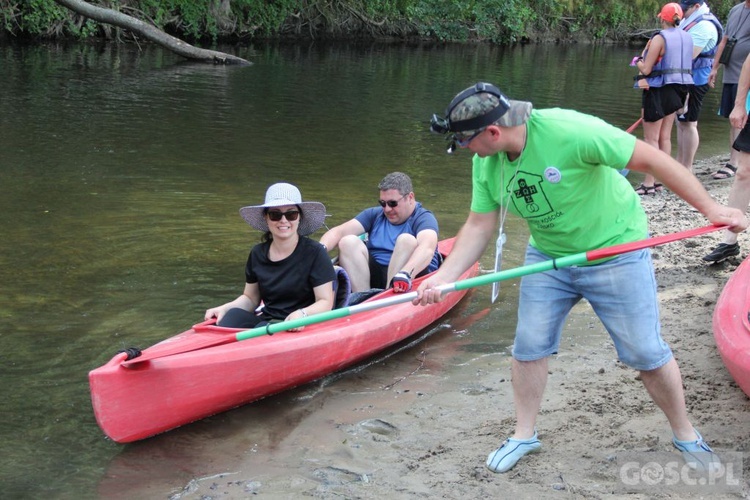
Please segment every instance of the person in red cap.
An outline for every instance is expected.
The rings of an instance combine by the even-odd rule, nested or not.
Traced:
[[[636,78],[635,88],[643,88],[642,103],[644,140],[649,144],[671,155],[671,134],[676,112],[684,107],[689,90],[689,85],[693,85],[692,70],[693,44],[692,37],[677,27],[683,16],[683,11],[679,4],[672,2],[663,6],[658,16],[662,29],[650,39],[642,57],[637,60],[636,65],[640,73]],[[662,189],[661,184],[657,185],[653,176],[646,173],[642,184],[635,189],[639,195],[653,194]]]

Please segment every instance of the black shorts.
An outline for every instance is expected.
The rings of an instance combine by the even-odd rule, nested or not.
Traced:
[[[725,118],[729,118],[734,105],[737,93],[738,84],[724,84],[723,86],[720,107],[719,111],[719,115]]]
[[[643,91],[642,104],[645,122],[654,122],[658,121],[682,108],[688,93],[688,85],[678,84],[670,84],[662,87],[652,87]]]
[[[390,285],[387,281],[388,266],[377,263],[371,254],[369,256],[370,284],[371,288],[387,289]],[[429,270],[429,266],[421,271],[418,275],[413,277],[415,279],[428,274]]]
[[[745,126],[740,132],[737,137],[732,146],[735,150],[746,153],[750,153],[750,121],[749,119]]]
[[[688,108],[686,113],[677,116],[678,121],[685,122],[697,122],[702,108],[703,100],[710,87],[708,84],[703,85],[695,85],[689,86],[688,95]]]
[[[387,278],[388,266],[377,263],[370,253],[369,259],[370,281],[370,287],[373,288],[384,289],[388,287]]]

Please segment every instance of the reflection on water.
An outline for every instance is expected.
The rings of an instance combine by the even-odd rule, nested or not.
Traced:
[[[455,234],[466,217],[470,196],[470,160],[467,154],[444,155],[445,142],[426,131],[430,115],[442,111],[455,93],[477,80],[494,81],[513,98],[533,100],[537,107],[565,106],[596,114],[625,129],[639,117],[639,95],[632,88],[631,48],[604,46],[530,46],[511,48],[460,46],[337,46],[325,45],[242,48],[240,55],[256,63],[250,67],[218,67],[185,63],[159,48],[108,45],[0,45],[0,186],[0,230],[4,236],[0,258],[1,377],[4,403],[0,483],[8,497],[92,497],[103,478],[135,474],[138,467],[152,469],[145,457],[161,455],[167,468],[185,473],[167,476],[180,484],[202,457],[188,449],[205,451],[216,434],[227,432],[262,434],[277,427],[265,423],[268,413],[284,419],[318,408],[320,395],[305,401],[283,395],[126,448],[107,441],[96,426],[90,406],[86,373],[109,359],[119,349],[133,345],[147,346],[198,321],[206,308],[233,297],[241,290],[246,252],[260,238],[238,217],[238,207],[261,201],[267,185],[281,180],[298,183],[305,198],[325,202],[333,226],[376,202],[376,184],[388,171],[403,170],[413,177],[417,198],[438,215],[443,238]],[[411,370],[413,351],[426,348],[443,353],[437,371],[448,374],[487,350],[506,354],[515,321],[515,284],[503,283],[500,302],[488,310],[489,291],[477,289],[461,309],[448,317],[442,331],[376,368],[388,378]],[[709,113],[701,123],[701,155],[724,151],[727,124]],[[520,265],[526,228],[511,220],[505,267]],[[706,109],[716,109],[718,91],[707,97]],[[359,377],[350,376],[345,384],[355,392]],[[487,270],[493,258],[487,254],[482,263]]]

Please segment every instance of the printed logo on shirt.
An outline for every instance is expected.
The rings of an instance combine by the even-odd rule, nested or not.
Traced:
[[[546,216],[553,211],[552,207],[543,190],[543,178],[538,175],[520,171],[514,178],[514,183],[509,187],[510,197],[517,212],[523,217],[529,219]]]

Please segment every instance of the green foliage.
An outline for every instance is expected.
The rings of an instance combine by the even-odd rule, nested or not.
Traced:
[[[376,36],[408,36],[449,41],[488,41],[500,44],[512,43],[527,39],[578,38],[599,40],[610,39],[626,39],[636,32],[655,27],[655,16],[666,0],[481,0],[88,0],[93,4],[115,9],[153,23],[159,28],[184,38],[209,40],[284,36],[288,34],[315,36],[318,31],[327,31],[343,37]],[[60,6],[53,0],[7,0],[0,3],[0,22],[7,33],[46,37],[67,36],[82,38],[101,36],[103,32],[98,25]],[[711,0],[709,5],[720,20],[725,23],[729,10],[741,0]]]
[[[265,36],[271,35],[279,31],[285,21],[298,10],[307,2],[303,2],[295,0],[278,0],[274,1],[252,0],[234,0],[232,9],[238,16],[240,22],[244,29],[249,32]]]
[[[529,2],[517,0],[482,0],[459,2],[448,0],[422,0],[409,3],[406,13],[409,19],[417,25],[420,35],[445,41],[488,40],[497,43],[512,43],[525,36],[526,27],[535,21],[536,15]]]
[[[51,27],[56,26],[65,21],[67,18],[68,10],[49,0],[29,0],[26,6],[22,4],[20,16],[16,18],[18,26],[28,33],[36,35],[43,35],[50,32]]]

